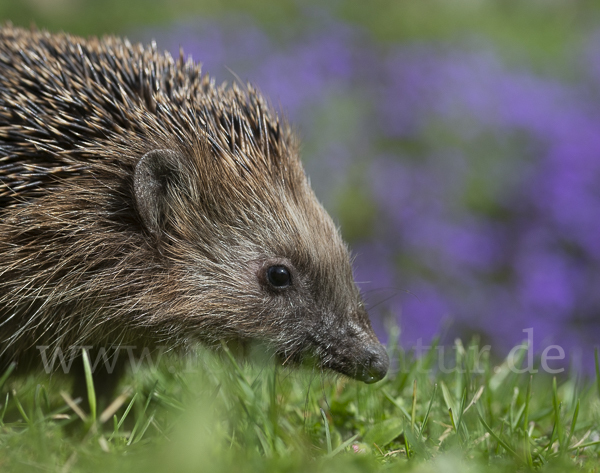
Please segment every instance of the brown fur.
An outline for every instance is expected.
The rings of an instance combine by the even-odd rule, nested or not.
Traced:
[[[0,30],[0,362],[38,365],[41,345],[66,349],[75,346],[114,347],[119,345],[185,347],[197,341],[215,345],[220,340],[265,340],[284,361],[313,357],[320,365],[369,382],[381,378],[387,369],[387,357],[374,334],[353,279],[348,251],[332,221],[316,199],[303,172],[294,135],[253,88],[217,86],[194,63],[146,48],[112,37],[85,40],[67,35],[5,27]],[[155,150],[165,150],[161,171],[148,189],[133,182],[139,159]],[[272,288],[265,279],[266,267],[282,264],[290,268],[293,284],[287,288]],[[158,199],[147,201],[145,191]],[[163,183],[162,174],[174,176]]]

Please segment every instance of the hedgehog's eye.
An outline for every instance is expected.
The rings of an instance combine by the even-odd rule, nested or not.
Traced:
[[[291,285],[291,276],[290,272],[288,268],[284,266],[279,265],[277,266],[272,266],[267,269],[267,276],[270,283],[271,284],[276,287],[285,287]]]

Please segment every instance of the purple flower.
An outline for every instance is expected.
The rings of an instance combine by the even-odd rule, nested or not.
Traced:
[[[410,293],[406,293],[394,303],[394,311],[398,316],[401,332],[401,340],[407,347],[411,347],[418,343],[419,339],[424,343],[428,343],[439,334],[444,322],[450,321],[453,314],[449,301],[432,285],[423,281],[411,285]]]

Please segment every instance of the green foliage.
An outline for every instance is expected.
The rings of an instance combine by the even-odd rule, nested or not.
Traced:
[[[219,355],[202,350],[188,359],[163,358],[156,369],[147,368],[127,378],[122,394],[97,414],[83,412],[64,390],[61,376],[20,378],[11,373],[0,378],[0,468],[4,471],[143,471],[250,471],[364,471],[393,469],[399,471],[596,471],[600,445],[598,425],[600,406],[597,379],[582,383],[573,375],[556,379],[544,373],[514,372],[507,361],[495,367],[475,342],[465,347],[457,340],[452,359],[434,370],[440,351],[435,345],[419,359],[396,348],[392,354],[400,370],[380,383],[371,386],[311,371],[285,369],[266,361],[240,362],[225,349]],[[89,394],[89,405],[96,409],[94,394]]]
[[[227,2],[216,0],[36,0],[24,1],[0,0],[0,21],[9,20],[20,26],[28,27],[32,23],[53,31],[64,30],[81,35],[122,34],[136,27],[162,24],[182,18],[217,17],[234,13],[255,19],[267,30],[280,33],[300,28],[309,28],[314,19],[311,15],[317,12],[360,24],[371,31],[379,40],[393,42],[426,38],[452,41],[464,37],[465,32],[488,38],[504,47],[509,56],[524,48],[528,54],[514,59],[527,63],[534,62],[542,67],[556,63],[556,56],[568,57],[585,32],[593,28],[600,14],[599,3],[593,0],[572,1],[558,0],[551,2],[521,2],[513,0],[500,2],[473,1],[449,2],[442,0],[426,0],[415,2],[399,2],[395,0],[377,0],[373,2],[350,0],[325,5],[317,0],[231,0]]]
[[[340,189],[337,194],[337,210],[336,214],[343,230],[343,235],[345,240],[351,243],[367,237],[371,236],[375,223],[376,207],[364,193],[360,191],[360,187],[350,184]]]

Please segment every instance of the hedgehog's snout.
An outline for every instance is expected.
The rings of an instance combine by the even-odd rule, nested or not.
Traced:
[[[384,346],[377,342],[366,347],[363,354],[362,360],[360,361],[354,376],[358,380],[362,381],[368,384],[374,383],[384,378],[387,373],[389,366],[389,358]]]
[[[364,344],[358,346],[347,341],[342,346],[340,351],[337,351],[331,354],[331,358],[325,363],[327,367],[347,376],[363,382],[367,384],[371,384],[382,380],[386,375],[388,371],[390,362],[385,347],[377,341],[374,342],[370,341]]]
[[[382,380],[388,372],[390,361],[385,346],[380,343],[370,323],[368,314],[361,302],[356,309],[350,312],[349,317],[345,322],[339,318],[333,323],[327,326],[328,330],[321,330],[322,337],[320,342],[324,355],[324,365],[342,374],[362,382],[369,384]]]

